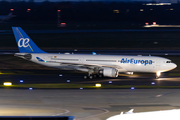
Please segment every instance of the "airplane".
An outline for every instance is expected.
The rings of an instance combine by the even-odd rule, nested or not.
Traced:
[[[179,117],[180,109],[167,110],[159,111],[146,112],[134,113],[133,112],[134,109],[131,109],[130,111],[125,114],[124,115],[122,111],[119,115],[117,115],[113,116],[106,119],[107,120],[160,120],[158,119],[163,120],[171,120],[171,119],[175,120],[179,120]]]
[[[27,60],[46,66],[64,70],[76,70],[86,72],[89,74],[83,77],[86,79],[89,78],[91,79],[96,76],[101,77],[118,77],[119,73],[121,72],[133,74],[133,72],[141,72],[156,73],[156,77],[158,78],[159,77],[161,72],[163,72],[171,70],[177,67],[178,66],[169,59],[161,57],[151,56],[141,56],[119,55],[108,55],[86,54],[66,54],[52,53],[48,53],[40,49],[31,39],[22,29],[21,27],[12,27],[12,28],[17,44],[20,53],[15,53],[15,56],[20,57]]]
[[[7,15],[0,15],[0,19],[1,21],[0,22],[2,22],[6,20],[10,20],[9,19],[16,16],[17,15],[11,15],[14,13],[11,12]]]

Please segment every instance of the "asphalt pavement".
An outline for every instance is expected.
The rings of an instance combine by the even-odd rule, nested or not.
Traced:
[[[48,90],[42,89],[35,90],[13,89],[0,89],[0,107],[0,115],[3,116],[74,116],[76,120],[104,120],[109,117],[115,115],[120,114],[122,111],[125,112],[129,111],[130,109],[134,109],[134,112],[142,112],[163,110],[180,109],[180,103],[179,99],[180,89],[137,89],[133,90],[127,89],[88,89],[66,90],[68,89],[62,90]]]
[[[0,88],[0,115],[3,116],[74,116],[76,120],[104,120],[109,117],[115,115],[120,114],[121,111],[126,112],[131,109],[135,109],[134,112],[142,112],[163,110],[178,109],[180,108],[180,89],[130,89],[66,89],[16,89],[5,87],[7,88]],[[142,75],[121,76],[117,78],[98,78],[90,80],[91,79],[83,79],[82,74],[78,75],[73,75],[58,73],[60,74],[53,74],[19,75],[8,75],[0,74],[0,81],[1,85],[4,81],[10,81],[16,84],[28,84],[55,83],[67,83],[67,80],[69,80],[68,84],[92,84],[99,83],[103,84],[124,85],[154,85],[160,86],[164,85],[175,86],[180,86],[180,77],[173,76],[169,77],[164,74],[159,79],[155,79],[154,75]],[[23,80],[23,83],[20,83],[20,80]],[[156,84],[152,84],[153,81]],[[111,81],[111,83],[108,82]]]

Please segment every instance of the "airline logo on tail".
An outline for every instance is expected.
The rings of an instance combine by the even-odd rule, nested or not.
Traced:
[[[25,47],[30,47],[31,51],[33,51],[33,50],[29,43],[30,42],[29,38],[20,38],[18,42],[18,47],[22,47],[27,48]]]
[[[31,39],[22,29],[23,28],[17,27],[12,27],[12,29],[14,33],[14,34],[17,44],[18,47],[20,52],[23,53],[47,53],[45,52],[38,47]]]
[[[20,32],[18,28],[16,28],[16,30],[20,38],[18,41],[18,47],[22,47],[27,48],[25,47],[30,47],[31,51],[33,51],[33,50],[29,43],[30,41],[30,39],[28,38],[24,38],[23,34]]]
[[[18,42],[18,47],[26,47],[30,46],[29,43],[30,39],[29,41],[29,38],[20,38]]]

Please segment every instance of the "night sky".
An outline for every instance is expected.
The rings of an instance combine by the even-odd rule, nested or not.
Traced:
[[[154,1],[161,2],[167,2],[174,1],[172,2],[176,1],[176,2],[180,0],[49,0],[47,1],[54,2],[61,2],[65,1],[66,3],[66,1],[75,2],[79,2],[84,1],[85,2],[89,1],[96,2],[100,1],[105,2],[103,1],[108,2],[113,2],[114,1],[119,2],[123,1],[124,2],[133,2],[137,1],[141,2],[145,1],[143,2],[150,2]],[[33,0],[36,2],[42,2],[46,0],[44,0]],[[24,0],[27,1],[29,0]]]

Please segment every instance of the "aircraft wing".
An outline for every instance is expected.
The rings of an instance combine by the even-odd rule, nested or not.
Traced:
[[[46,62],[49,62],[54,63],[52,62],[56,63],[60,63],[61,65],[65,65],[75,67],[84,68],[88,69],[101,68],[106,67],[118,69],[123,69],[121,66],[113,65],[97,64],[90,64],[78,63],[64,62],[49,61],[48,61]]]

